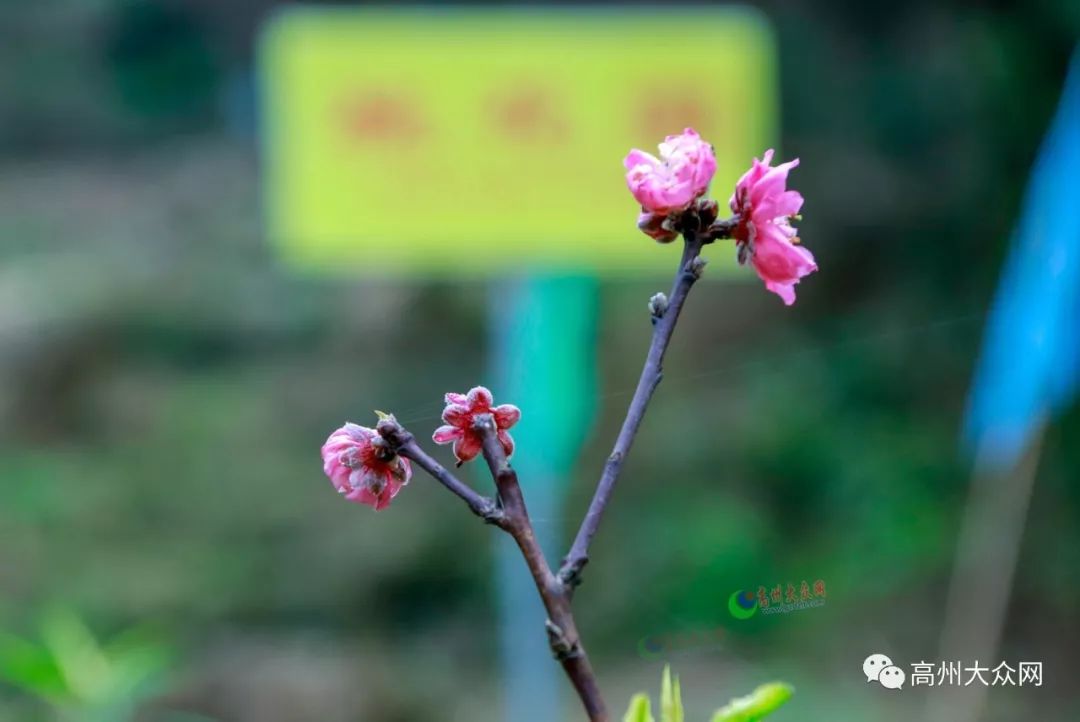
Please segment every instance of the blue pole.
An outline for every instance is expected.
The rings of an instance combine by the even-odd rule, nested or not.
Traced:
[[[595,331],[597,307],[597,280],[589,277],[529,275],[495,287],[490,305],[493,341],[490,361],[496,399],[514,403],[522,409],[522,418],[512,431],[516,444],[513,462],[519,476],[530,515],[550,564],[558,564],[564,543],[562,519],[565,493],[569,478],[592,420],[595,391]],[[515,722],[550,722],[561,718],[560,699],[565,683],[557,664],[553,663],[543,623],[546,614],[514,541],[499,534],[496,554],[500,645],[504,679],[505,719]]]

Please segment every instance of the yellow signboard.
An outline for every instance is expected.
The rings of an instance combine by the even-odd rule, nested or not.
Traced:
[[[768,26],[757,14],[742,9],[457,11],[429,7],[415,10],[293,9],[277,15],[264,34],[261,55],[268,233],[289,261],[304,266],[381,274],[446,273],[482,274],[517,269],[550,269],[604,273],[670,272],[671,255],[635,228],[638,209],[626,188],[622,158],[632,146],[652,151],[662,138],[691,125],[715,145],[719,168],[713,183],[718,201],[725,202],[737,177],[774,139],[776,88],[775,52]]]

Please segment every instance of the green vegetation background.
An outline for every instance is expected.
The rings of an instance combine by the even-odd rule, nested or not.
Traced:
[[[490,534],[437,487],[419,476],[386,514],[342,503],[321,474],[317,446],[340,421],[386,407],[421,433],[437,424],[440,396],[484,378],[485,285],[304,279],[277,265],[261,234],[251,75],[252,37],[271,2],[52,0],[0,5],[0,629],[33,640],[48,609],[68,609],[104,639],[133,626],[151,625],[171,651],[171,671],[140,719],[210,719],[223,721],[496,719],[499,709]],[[858,674],[864,655],[887,648],[904,661],[935,659],[955,533],[971,470],[959,450],[958,431],[982,325],[1031,162],[1054,105],[1080,18],[1076,2],[776,2],[760,4],[775,24],[781,54],[783,155],[803,158],[793,182],[808,198],[801,232],[822,266],[787,312],[754,281],[708,283],[696,289],[674,343],[666,375],[596,547],[576,606],[603,683],[620,707],[634,690],[654,688],[664,660],[679,671],[692,720],[768,678],[788,679],[799,693],[774,719],[913,719],[925,697],[876,694]],[[995,721],[1037,709],[1042,719],[1067,719],[1077,703],[1075,650],[1080,647],[1080,414],[1074,408],[1049,431],[1021,555],[1001,658],[1043,660],[1049,681],[1041,690],[994,690]],[[649,334],[643,305],[656,283],[604,284],[599,334],[602,387],[597,416],[560,520],[538,520],[539,533],[579,519],[633,387]],[[805,580],[827,582],[826,607],[738,623],[725,610],[732,590]],[[13,686],[0,686],[0,720],[46,720],[54,712]],[[676,648],[662,658],[642,657],[638,642],[648,636]],[[693,29],[665,29],[657,42],[692,42]],[[702,79],[702,92],[724,92],[719,79]]]

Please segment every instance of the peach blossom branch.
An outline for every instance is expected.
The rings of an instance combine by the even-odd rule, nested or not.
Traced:
[[[396,453],[411,460],[466,503],[472,512],[486,522],[502,527],[505,522],[505,514],[496,501],[480,494],[459,479],[423,450],[416,441],[414,436],[395,420],[391,418],[379,421],[376,429]]]
[[[624,462],[636,437],[649,403],[662,378],[662,364],[680,314],[693,285],[700,276],[705,260],[699,255],[704,245],[718,239],[729,237],[737,224],[738,218],[717,221],[699,231],[695,229],[696,217],[689,213],[683,220],[684,248],[671,291],[664,304],[650,304],[653,312],[653,334],[642,373],[613,449],[606,462],[592,500],[572,545],[558,573],[559,580],[570,590],[580,584],[582,570],[589,560],[589,547],[612,495]]]
[[[506,516],[505,530],[514,538],[525,560],[548,615],[546,626],[553,654],[560,663],[580,698],[591,722],[606,722],[609,718],[596,678],[579,636],[571,607],[569,589],[552,573],[537,539],[527,511],[516,473],[506,456],[503,446],[498,440],[496,426],[490,414],[477,416],[473,427],[483,435],[482,453],[495,481],[501,506]]]

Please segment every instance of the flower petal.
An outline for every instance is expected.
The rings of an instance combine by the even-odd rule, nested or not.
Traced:
[[[390,471],[391,484],[399,488],[408,484],[411,479],[412,473],[411,464],[409,460],[403,457],[398,456],[391,464]]]
[[[514,405],[510,404],[504,404],[491,409],[498,429],[507,429],[511,427],[519,421],[521,416],[520,409]]]
[[[482,448],[481,436],[473,432],[466,432],[463,436],[454,442],[453,449],[453,453],[460,463],[463,463],[471,460],[479,454]]]
[[[514,442],[512,436],[507,431],[499,430],[497,434],[497,438],[501,445],[508,459],[513,456],[514,448]]]
[[[480,386],[476,386],[467,393],[469,410],[475,413],[481,411],[489,411],[493,402],[493,397],[491,393],[486,387]]]
[[[449,404],[444,410],[442,416],[443,421],[447,424],[464,428],[471,424],[471,413],[468,405]]]
[[[459,427],[451,425],[443,425],[436,429],[432,436],[433,440],[437,444],[444,445],[456,440],[464,434],[464,430]]]
[[[771,281],[767,281],[765,285],[768,290],[778,295],[783,301],[786,306],[790,306],[794,304],[796,297],[794,286],[796,282],[786,283],[779,283]]]
[[[801,194],[796,191],[784,191],[776,201],[774,205],[774,217],[783,216],[793,216],[799,213],[802,207],[804,200]]]
[[[646,166],[650,168],[655,168],[661,165],[661,161],[654,156],[644,151],[637,149],[632,149],[624,159],[623,165],[628,171],[640,166]]]

